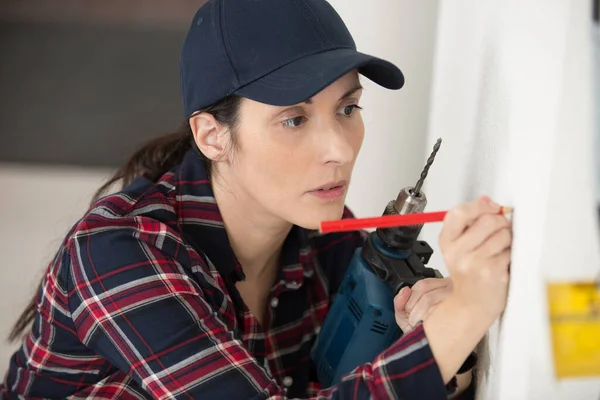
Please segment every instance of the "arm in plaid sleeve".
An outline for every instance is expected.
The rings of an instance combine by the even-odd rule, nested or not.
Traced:
[[[72,288],[69,301],[73,320],[79,337],[85,345],[131,376],[147,392],[155,399],[178,398],[285,399],[285,390],[272,379],[233,335],[206,299],[200,285],[186,273],[180,253],[185,251],[175,233],[159,222],[137,217],[129,226],[97,227],[78,232],[70,244]],[[320,398],[358,399],[363,398],[445,398],[445,388],[421,326],[396,343],[372,363],[360,367],[345,377],[341,385],[319,392]]]

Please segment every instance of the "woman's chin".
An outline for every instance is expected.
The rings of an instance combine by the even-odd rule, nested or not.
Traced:
[[[342,218],[344,209],[344,205],[342,204],[337,207],[329,207],[319,210],[312,210],[305,215],[301,220],[296,222],[295,224],[303,228],[311,230],[319,230],[320,226],[323,221],[338,220]]]

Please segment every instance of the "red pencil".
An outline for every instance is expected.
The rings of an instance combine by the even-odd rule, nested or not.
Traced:
[[[326,233],[358,230],[372,228],[385,228],[414,225],[435,222],[442,222],[448,211],[439,211],[437,212],[429,212],[409,214],[399,215],[390,215],[375,217],[338,220],[328,221],[321,222],[320,229],[320,233]],[[500,207],[499,214],[504,215],[509,214],[513,211],[511,207]]]

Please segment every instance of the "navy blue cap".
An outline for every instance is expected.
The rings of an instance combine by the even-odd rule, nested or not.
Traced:
[[[199,9],[192,22],[182,48],[181,57],[181,89],[186,117],[233,94],[271,105],[286,106],[302,102],[316,94],[345,74],[356,69],[367,78],[388,89],[400,89],[404,83],[404,77],[399,68],[389,62],[357,51],[355,43],[345,24],[330,4],[324,0],[211,0]]]

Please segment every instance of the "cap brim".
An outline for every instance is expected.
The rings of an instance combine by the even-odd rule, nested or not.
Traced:
[[[400,89],[404,83],[404,77],[400,69],[390,62],[350,49],[337,49],[307,56],[284,66],[238,89],[234,94],[264,103],[279,106],[288,106],[302,102],[315,95],[344,75],[354,70],[382,87],[395,90]]]

